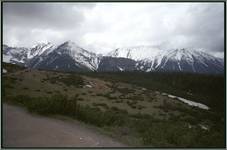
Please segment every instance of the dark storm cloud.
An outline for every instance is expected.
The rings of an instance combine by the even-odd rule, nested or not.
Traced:
[[[6,24],[7,25],[16,25],[14,24],[15,22],[17,26],[21,26],[31,28],[44,28],[63,29],[67,29],[68,27],[72,27],[80,25],[84,18],[81,10],[84,9],[92,7],[92,4],[82,5],[80,4],[76,5],[72,5],[72,3],[60,4],[62,3],[8,3],[4,3],[3,10],[4,15],[3,20]],[[70,19],[70,24],[69,22]]]
[[[92,3],[87,3],[83,4],[79,3],[13,3],[9,3],[3,3],[3,37],[4,43],[11,45],[27,46],[31,46],[39,42],[45,42],[50,41],[56,43],[71,39],[76,40],[80,38],[82,30],[80,29],[84,20],[84,13],[87,9],[91,9],[96,5]],[[72,37],[67,35],[72,34]]]

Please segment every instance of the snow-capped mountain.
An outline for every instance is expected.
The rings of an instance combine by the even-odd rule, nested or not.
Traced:
[[[69,41],[66,42],[57,46],[50,43],[41,43],[36,45],[31,48],[15,47],[10,47],[6,45],[3,45],[3,61],[5,62],[23,65],[28,67],[35,68],[51,69],[58,70],[74,71],[75,70],[97,70],[99,62],[101,57],[80,47],[73,42]]]
[[[31,48],[15,47],[10,47],[6,45],[3,45],[3,61],[6,62],[22,65],[33,68],[38,68],[54,70],[73,71],[134,71],[134,70],[147,72],[154,71],[173,71],[201,73],[223,73],[224,69],[224,59],[218,58],[199,50],[189,49],[181,49],[161,50],[156,47],[152,46],[140,46],[124,48],[119,48],[112,51],[107,54],[107,56],[99,55],[84,49],[73,42],[67,41],[62,44],[58,45],[54,45],[50,43],[41,43]]]
[[[190,49],[179,49],[163,50],[150,46],[149,47],[143,46],[141,47],[137,46],[139,47],[123,48],[119,48],[113,51],[111,51],[108,55],[112,57],[123,58],[128,58],[133,59],[137,61],[136,65],[136,69],[142,71],[148,72],[153,71],[181,71],[185,72],[204,73],[222,73],[224,70],[224,66],[223,59],[215,57],[211,55],[200,50]]]
[[[156,56],[154,56],[154,59],[145,59],[138,61],[137,66],[137,68],[141,69],[148,72],[153,70],[157,71],[182,71],[186,72],[213,73],[218,73],[223,72],[224,68],[223,59],[215,57],[201,51],[199,51],[191,49],[175,49],[171,50],[158,52]]]
[[[28,48],[22,47],[10,47],[6,45],[3,45],[3,61],[6,62],[15,64],[22,65],[26,62],[27,58],[27,54],[29,50]]]
[[[52,45],[51,47],[50,47],[45,50],[42,54],[37,57],[37,55],[30,61],[29,62],[29,66],[35,68],[40,68],[58,70],[72,71],[77,70],[93,70],[91,71],[97,70],[100,59],[101,58],[94,53],[88,51],[80,47],[76,44],[74,42],[68,41],[58,46],[55,46],[54,50]]]
[[[17,64],[27,64],[27,62],[35,57],[42,55],[43,53],[47,53],[54,49],[56,47],[50,43],[44,44],[46,43],[40,43],[35,46],[31,48],[19,47],[10,47],[6,45],[3,45],[3,61],[5,62]]]
[[[91,70],[95,70],[99,67],[98,66],[100,59],[96,54],[88,51],[80,47],[73,42],[69,41],[68,41],[59,46],[55,51],[56,52],[59,54],[67,54],[72,57],[75,61],[82,65],[86,66],[87,67]]]

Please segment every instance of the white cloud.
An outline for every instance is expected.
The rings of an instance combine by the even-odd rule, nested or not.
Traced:
[[[3,20],[3,37],[4,43],[17,45],[28,46],[41,41],[48,41],[56,43],[60,43],[69,40],[74,41],[84,48],[98,52],[105,52],[113,48],[140,45],[156,45],[162,48],[175,48],[190,47],[207,49],[209,51],[216,51],[223,53],[224,47],[224,3],[156,3],[153,2],[149,3],[71,3],[61,5],[53,3],[41,4],[37,5],[33,2],[28,5],[21,3],[15,3],[13,6],[9,5],[4,9]]]

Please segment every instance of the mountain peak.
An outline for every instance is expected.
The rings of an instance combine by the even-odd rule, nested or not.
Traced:
[[[71,44],[75,44],[73,41],[69,40],[67,42],[66,40],[63,44],[67,45]]]
[[[48,46],[49,45],[53,45],[49,42],[38,42],[40,43],[36,43],[36,44],[32,46],[32,50],[34,48]]]
[[[59,47],[63,49],[75,50],[82,49],[81,47],[74,42],[70,40],[68,41],[67,41],[60,45]]]
[[[62,45],[64,44],[65,45],[74,46],[78,46],[79,48],[79,45],[75,42],[71,40],[67,40],[69,41],[65,41]]]

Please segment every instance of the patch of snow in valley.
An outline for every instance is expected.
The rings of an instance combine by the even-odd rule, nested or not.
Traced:
[[[168,95],[169,98],[176,98],[176,96],[172,95]]]
[[[204,124],[199,124],[200,128],[204,130],[209,130],[208,126],[202,125]]]
[[[163,96],[167,95],[167,93],[162,93]]]
[[[86,85],[85,86],[85,87],[90,88],[92,88],[92,86],[88,84]]]
[[[141,88],[141,90],[146,91],[144,90],[148,90],[145,88]]]
[[[173,98],[175,98],[191,106],[197,107],[202,109],[209,110],[209,107],[203,104],[196,102],[185,99],[180,97],[168,94],[168,97]],[[162,95],[166,95],[166,93],[162,93]]]
[[[194,106],[202,109],[209,110],[209,107],[203,104],[191,101],[180,97],[177,97],[177,99],[191,106]]]
[[[192,125],[190,124],[188,124],[188,128],[191,129],[192,127]]]

